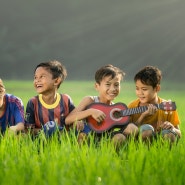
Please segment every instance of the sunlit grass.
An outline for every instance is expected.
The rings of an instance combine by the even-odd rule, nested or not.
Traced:
[[[170,148],[167,142],[163,144],[160,139],[155,142],[149,147],[141,142],[132,140],[122,146],[120,151],[116,152],[112,144],[109,140],[102,140],[98,146],[93,142],[93,138],[90,138],[90,144],[87,143],[80,147],[77,143],[75,135],[73,132],[70,134],[63,134],[58,138],[56,134],[51,140],[48,140],[42,135],[37,139],[33,141],[29,135],[10,136],[6,135],[0,138],[0,184],[18,184],[20,185],[25,184],[32,185],[45,184],[86,185],[90,184],[95,185],[136,185],[140,184],[145,185],[158,185],[162,184],[179,185],[184,184],[185,178],[184,174],[185,170],[185,151],[184,147],[185,145],[184,136],[179,140],[178,144]],[[71,82],[66,81],[61,87],[59,91],[63,93],[68,93],[73,99],[76,106],[84,95],[95,95],[97,94],[93,87],[94,82]],[[182,122],[181,128],[184,135],[184,124],[185,120],[184,115],[184,89],[176,84],[174,84],[174,87],[164,84],[163,89],[159,95],[167,99],[171,98],[177,105],[179,114]],[[25,105],[30,97],[36,95],[31,81],[6,81],[5,84],[7,92],[12,93],[22,98]],[[122,87],[122,91],[120,95],[116,100],[126,103],[126,104],[135,98],[135,88],[133,83],[123,82]]]

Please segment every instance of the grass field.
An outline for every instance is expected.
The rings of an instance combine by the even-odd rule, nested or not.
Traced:
[[[90,146],[86,145],[80,148],[77,144],[73,133],[67,137],[61,136],[61,142],[58,142],[57,138],[53,138],[53,140],[49,141],[42,138],[33,142],[29,136],[12,137],[8,136],[1,138],[0,143],[0,184],[28,184],[33,185],[44,184],[48,185],[52,184],[77,185],[139,185],[137,184],[146,185],[182,185],[185,181],[185,157],[184,124],[185,120],[184,115],[185,114],[184,107],[184,92],[185,88],[180,84],[163,83],[159,96],[176,102],[177,107],[181,121],[182,137],[177,145],[173,146],[171,151],[167,143],[164,144],[159,140],[149,148],[141,142],[135,142],[131,140],[126,146],[125,144],[117,154],[111,143],[103,139],[98,147],[92,142]],[[81,98],[86,95],[96,95],[93,82],[81,81],[65,81],[58,92],[70,94],[76,106],[80,102]],[[21,97],[26,107],[27,100],[36,94],[33,87],[32,81],[4,81],[7,92]],[[135,98],[135,90],[134,83],[130,82],[123,82],[121,94],[114,102],[119,102],[128,103]]]

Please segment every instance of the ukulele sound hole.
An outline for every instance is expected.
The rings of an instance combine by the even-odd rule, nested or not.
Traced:
[[[121,116],[121,115],[120,111],[114,111],[113,114],[114,118],[120,118]]]
[[[115,108],[111,110],[110,113],[110,118],[111,120],[116,122],[121,120],[122,119],[121,110],[122,109],[116,108]]]

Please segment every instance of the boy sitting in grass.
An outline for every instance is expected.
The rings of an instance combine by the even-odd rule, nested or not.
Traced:
[[[24,130],[24,108],[23,103],[21,99],[11,94],[6,93],[5,87],[2,80],[0,78],[0,133],[4,135],[7,128],[8,128],[8,133],[15,133],[15,134],[20,131]]]
[[[50,61],[48,62],[41,63],[36,66],[34,73],[34,86],[36,91],[38,95],[33,97],[28,101],[26,109],[25,123],[27,128],[33,128],[32,131],[33,136],[37,135],[42,128],[46,135],[50,136],[54,134],[56,130],[63,131],[64,129],[69,130],[65,123],[65,118],[75,107],[71,98],[69,95],[65,94],[57,93],[60,86],[65,79],[67,75],[67,71],[65,67],[58,61]],[[84,128],[82,123],[79,122],[76,124],[77,130]]]
[[[134,78],[135,83],[136,87],[136,94],[138,98],[130,103],[127,108],[133,108],[143,106],[148,106],[148,108],[145,112],[137,114],[134,114],[130,116],[130,121],[134,123],[139,127],[142,140],[145,141],[152,141],[157,135],[161,134],[163,138],[169,140],[172,144],[172,142],[176,141],[176,139],[181,137],[181,132],[179,128],[180,121],[179,118],[178,114],[176,110],[172,111],[166,111],[158,109],[154,104],[159,104],[164,102],[164,107],[165,105],[166,100],[161,98],[157,95],[160,90],[160,83],[162,78],[162,74],[160,70],[156,67],[152,66],[146,66],[137,73]],[[173,106],[170,103],[169,101],[169,106]]]
[[[98,96],[85,96],[81,101],[77,107],[66,117],[66,124],[70,125],[76,121],[83,120],[87,123],[85,123],[85,128],[79,135],[78,139],[79,143],[83,142],[85,137],[89,134],[87,133],[93,132],[90,128],[88,124],[91,124],[86,122],[86,118],[90,117],[90,116],[95,120],[100,123],[105,119],[106,115],[104,112],[98,109],[94,108],[86,108],[91,104],[97,102],[103,103],[105,105],[110,105],[114,104],[113,101],[119,94],[121,85],[120,84],[125,74],[122,70],[112,65],[105,65],[98,69],[95,74],[95,88],[98,92]],[[113,142],[113,143],[116,147],[121,145],[121,144],[125,142],[127,136],[131,134],[137,134],[138,130],[138,128],[133,124],[127,124],[122,127],[122,129],[117,130],[111,129],[106,132]],[[95,134],[98,138],[102,138],[100,137],[104,134],[99,133],[101,134]]]

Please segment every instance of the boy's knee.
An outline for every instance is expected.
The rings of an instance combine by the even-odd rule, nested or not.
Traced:
[[[126,138],[123,134],[119,133],[117,134],[115,134],[112,138],[113,143],[116,144],[121,144],[125,142],[126,140]]]
[[[135,136],[138,135],[139,131],[138,127],[133,123],[129,123],[123,132],[126,136],[133,135]]]
[[[141,126],[140,129],[140,133],[143,140],[150,139],[154,136],[154,129],[151,125],[147,124],[145,124]]]
[[[142,139],[144,139],[153,137],[153,131],[151,130],[146,130],[141,133]]]

